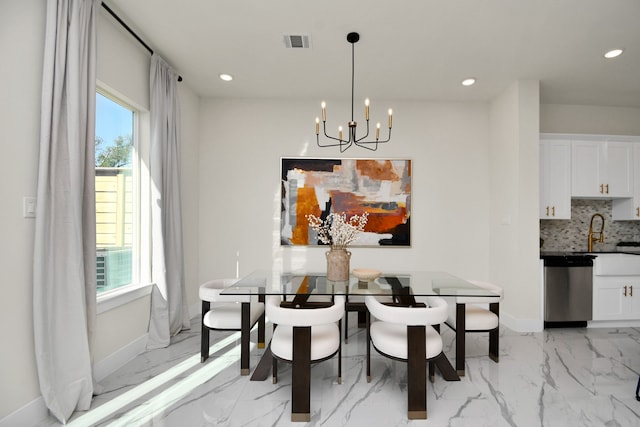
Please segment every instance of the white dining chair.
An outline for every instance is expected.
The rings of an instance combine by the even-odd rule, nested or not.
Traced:
[[[371,381],[371,367],[370,344],[382,355],[392,359],[408,362],[408,419],[427,419],[426,384],[426,376],[425,363],[429,364],[429,375],[432,382],[434,378],[434,360],[444,357],[442,339],[432,325],[439,325],[447,319],[447,304],[444,299],[437,297],[428,297],[423,300],[427,302],[424,307],[409,307],[384,304],[372,296],[366,296],[365,301],[368,312],[367,333],[367,382]]]
[[[464,363],[466,347],[465,333],[472,333],[489,332],[489,357],[498,364],[499,360],[499,304],[504,295],[503,288],[495,284],[483,281],[473,280],[466,280],[495,294],[495,297],[460,297],[446,298],[449,303],[448,315],[445,324],[456,332],[456,370],[459,375],[464,375]],[[462,319],[464,315],[464,330],[459,330],[458,325]]]
[[[248,322],[246,326],[249,331],[258,321],[258,348],[264,348],[265,334],[265,304],[259,301],[259,297],[255,295],[250,297],[220,294],[223,290],[233,285],[239,279],[215,279],[202,284],[199,289],[199,297],[202,301],[201,324],[201,363],[205,362],[209,356],[210,330],[223,330],[242,331],[242,310],[244,305],[248,311]],[[247,366],[241,366],[241,374],[248,375],[248,347],[244,352],[246,360],[240,363],[244,365],[246,361]],[[249,347],[248,333],[241,343],[241,346]]]
[[[341,383],[342,362],[341,357],[341,320],[344,314],[344,296],[336,295],[332,305],[323,308],[285,307],[281,306],[282,300],[280,296],[267,296],[266,303],[266,317],[275,325],[270,345],[273,358],[273,382],[277,384],[278,376],[277,366],[279,361],[292,362],[292,421],[310,421],[310,375],[311,364],[330,359],[337,354],[338,358],[338,383]]]

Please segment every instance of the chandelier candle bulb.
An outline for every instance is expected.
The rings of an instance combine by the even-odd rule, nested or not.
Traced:
[[[315,126],[316,135],[319,135],[319,119],[317,116],[315,120],[316,126],[315,124],[316,128]]]
[[[324,101],[321,103],[322,113],[322,118],[323,122],[326,122],[326,104]]]
[[[389,117],[388,120],[388,126],[390,130],[392,127],[392,109],[389,109],[388,112]]]
[[[339,132],[339,139],[342,140],[342,128],[343,130],[342,126],[339,126],[338,130]]]
[[[380,123],[377,123],[376,128],[376,141],[379,140],[380,128]]]
[[[368,98],[366,98],[365,101],[365,116],[367,122],[369,119],[369,106],[370,102]]]

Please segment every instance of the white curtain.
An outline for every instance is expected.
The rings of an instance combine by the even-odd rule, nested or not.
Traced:
[[[96,10],[100,4],[99,0],[47,0],[47,6],[41,116],[41,125],[35,229],[33,277],[33,308],[35,353],[41,392],[49,411],[64,424],[74,411],[89,409],[93,392],[92,368],[90,346],[95,324],[96,278],[95,249],[94,138],[95,116]]]
[[[151,301],[151,313],[147,349],[169,346],[170,337],[190,327],[184,279],[182,224],[180,186],[180,162],[179,131],[180,115],[177,88],[178,74],[161,58],[156,53],[151,57],[150,78],[151,148],[150,162],[152,184],[151,197],[152,278],[154,285]]]

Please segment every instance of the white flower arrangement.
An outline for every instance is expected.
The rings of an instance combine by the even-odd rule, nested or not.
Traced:
[[[368,213],[365,212],[361,215],[353,215],[347,220],[346,213],[330,213],[324,221],[312,214],[306,215],[308,221],[310,226],[317,234],[320,241],[325,244],[331,245],[333,249],[344,249],[351,243],[356,240],[359,234],[363,231],[368,219]]]

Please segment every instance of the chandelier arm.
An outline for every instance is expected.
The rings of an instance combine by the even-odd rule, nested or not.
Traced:
[[[337,139],[338,138],[328,137],[330,138],[339,141],[338,143],[321,145],[319,141],[319,137],[317,134],[317,143],[318,147],[324,148],[327,147],[336,147],[336,146],[340,147],[340,152],[343,152],[347,150],[352,144],[351,142]]]
[[[370,141],[366,142],[355,142],[355,145],[360,146],[358,147],[364,148],[371,151],[376,151],[378,147],[378,141]],[[363,144],[375,144],[375,146],[373,148]]]
[[[354,137],[354,142],[357,143],[368,137],[369,133],[369,120],[366,120],[366,134],[360,138],[359,139],[355,139],[355,134]]]
[[[391,134],[391,130],[389,130],[388,138],[386,140],[368,141],[360,141],[362,140],[355,141],[355,144],[361,147],[365,148],[367,147],[363,144],[382,144],[390,141]]]
[[[341,145],[344,143],[351,142],[348,140],[344,140],[340,138],[333,137],[327,134],[326,129],[326,122],[323,122],[323,132],[325,137],[329,139],[332,139],[340,142],[339,144],[325,145],[326,146],[336,146]]]

